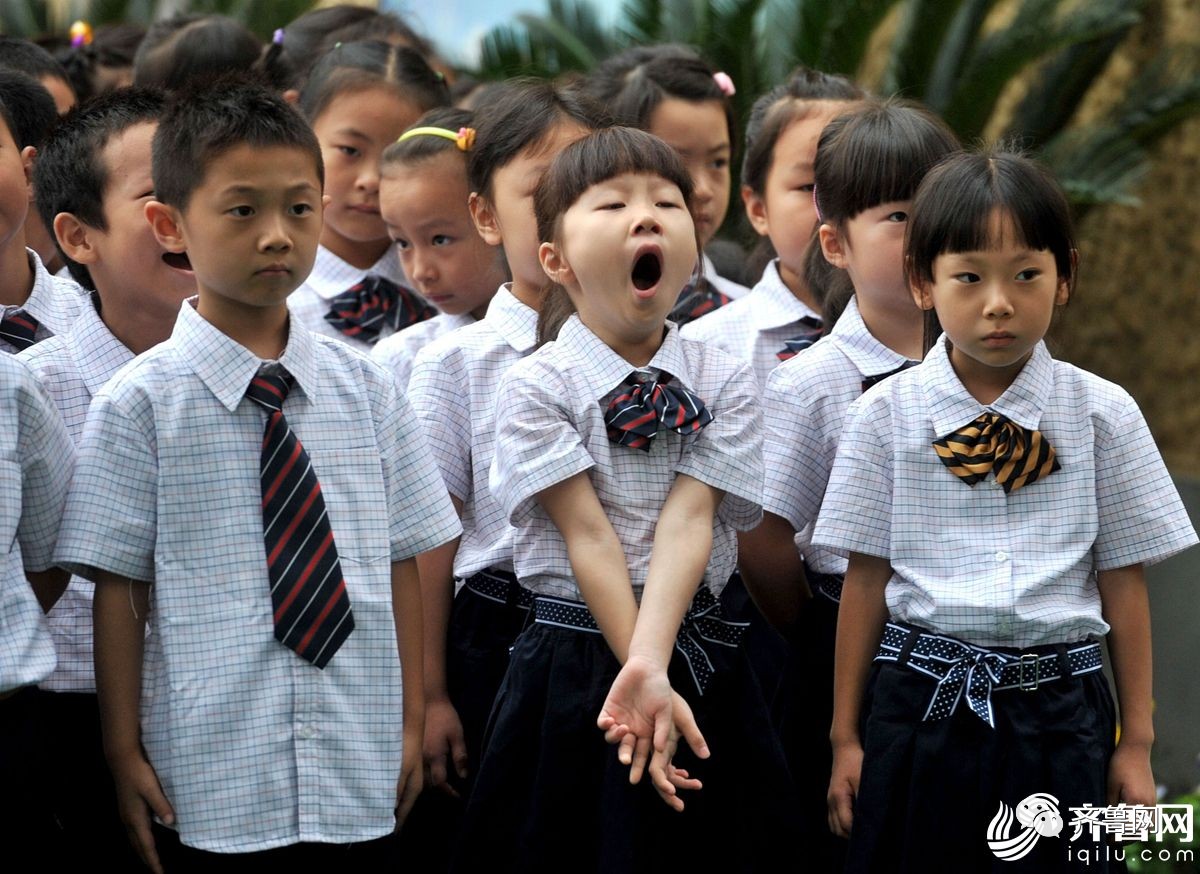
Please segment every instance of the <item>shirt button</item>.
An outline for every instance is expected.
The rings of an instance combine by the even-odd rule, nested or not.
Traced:
[[[1009,557],[1007,553],[1002,551],[998,551],[994,556],[997,562],[1003,562],[1007,561]]]
[[[309,725],[305,725],[300,730],[299,734],[300,738],[306,740],[310,739],[315,735],[315,731],[313,727]]]

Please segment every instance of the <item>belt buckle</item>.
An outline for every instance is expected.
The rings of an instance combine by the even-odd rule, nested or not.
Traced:
[[[1036,691],[1039,687],[1039,674],[1038,665],[1041,658],[1035,653],[1022,653],[1019,660],[1018,686],[1023,691]]]

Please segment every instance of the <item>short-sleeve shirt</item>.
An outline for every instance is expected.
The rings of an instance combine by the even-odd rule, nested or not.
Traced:
[[[733,300],[746,296],[751,290],[745,286],[718,274],[714,264],[707,255],[702,255],[701,258],[704,277],[713,287]]]
[[[188,301],[169,339],[126,365],[96,396],[88,415],[57,553],[59,565],[89,576],[97,569],[153,583],[142,685],[141,740],[175,813],[182,842],[214,852],[250,852],[305,841],[345,843],[373,839],[391,831],[402,749],[402,689],[391,593],[391,564],[457,537],[459,522],[409,407],[384,369],[344,344],[317,336],[291,318],[287,346],[278,363],[295,379],[282,412],[306,450],[321,486],[355,622],[354,630],[322,671],[275,641],[261,507],[260,456],[266,413],[243,395],[263,361],[202,318]]]
[[[1198,539],[1136,403],[1122,388],[1052,357],[1041,342],[1007,391],[987,406],[970,396],[951,367],[943,336],[919,366],[886,379],[851,406],[812,542],[827,548],[888,558],[895,572],[885,591],[890,616],[983,646],[1027,646],[1076,641],[1106,633],[1095,572],[1161,560],[1196,543]],[[1025,428],[1040,430],[1055,451],[1062,468],[1007,495],[990,475],[972,487],[952,474],[935,453],[931,442],[969,423],[988,410],[1001,414]]]
[[[306,328],[318,334],[337,339],[360,351],[370,353],[373,343],[342,333],[324,318],[330,311],[334,298],[372,275],[387,279],[399,285],[408,286],[396,247],[391,245],[377,263],[366,269],[356,268],[323,246],[319,246],[312,271],[306,281],[288,297],[288,307]],[[374,342],[378,342],[396,332],[385,325]]]
[[[30,266],[34,273],[34,283],[28,299],[22,305],[10,305],[0,304],[0,317],[7,318],[19,313],[25,313],[35,318],[39,324],[34,333],[35,344],[69,329],[78,315],[88,303],[87,293],[73,280],[50,274],[32,248],[26,250]],[[20,350],[0,338],[0,351],[14,353]]]
[[[766,474],[763,509],[787,520],[797,532],[796,544],[811,569],[823,574],[844,575],[847,563],[845,557],[811,544],[812,528],[817,518],[849,406],[861,395],[864,378],[888,373],[910,362],[905,357],[876,340],[865,324],[853,297],[830,334],[775,369],[769,377],[764,402],[764,454]]]
[[[726,493],[713,520],[713,545],[703,582],[716,594],[722,590],[736,563],[736,531],[754,527],[761,520],[762,464],[761,418],[756,387],[748,367],[715,347],[681,338],[672,323],[653,359],[643,369],[630,365],[574,316],[569,317],[556,339],[512,367],[501,381],[497,401],[497,446],[489,484],[516,529],[514,563],[518,579],[536,593],[580,599],[563,537],[535,498],[542,490],[586,471],[622,546],[635,593],[639,597],[646,578],[656,523],[677,474],[685,474]],[[665,373],[700,397],[715,418],[706,428],[686,436],[660,429],[648,452],[614,443],[608,439],[604,416],[607,406],[633,372],[652,377]]]
[[[804,325],[802,319],[820,319],[820,315],[797,298],[784,284],[779,274],[777,261],[768,265],[761,279],[748,294],[684,326],[681,330],[685,338],[707,342],[752,365],[759,386],[764,387],[772,370],[781,363],[778,354],[786,348],[786,341],[813,329]]]
[[[42,611],[25,574],[53,567],[54,549],[71,478],[74,450],[63,423],[46,392],[26,366],[7,355],[0,355],[0,411],[6,426],[0,429],[0,542],[6,547],[0,568],[0,693],[43,680],[55,668],[56,653]]]
[[[135,356],[104,324],[93,302],[89,301],[71,328],[25,350],[18,357],[32,369],[48,392],[62,417],[73,442],[79,443],[91,399],[117,371]],[[67,588],[47,617],[58,658],[57,668],[40,686],[51,691],[92,693],[96,691],[94,669],[92,609],[94,586],[89,580],[73,575]]]
[[[410,326],[376,343],[371,352],[371,357],[392,372],[401,391],[406,391],[409,386],[414,360],[419,351],[434,340],[459,328],[475,323],[476,319],[468,313],[454,315],[441,313],[431,318]]]
[[[451,494],[462,503],[463,534],[454,561],[454,575],[460,582],[487,568],[513,572],[513,530],[504,511],[493,496],[488,479],[495,448],[496,431],[495,404],[499,382],[504,373],[536,347],[537,312],[519,300],[503,285],[491,302],[484,319],[433,342],[418,354],[409,386],[409,399],[426,430],[430,448]]]

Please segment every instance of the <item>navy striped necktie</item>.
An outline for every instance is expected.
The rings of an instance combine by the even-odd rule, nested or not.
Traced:
[[[864,394],[868,389],[890,377],[914,366],[920,362],[914,361],[906,361],[895,369],[882,373],[867,375],[862,378],[861,389]]]
[[[294,379],[284,371],[263,369],[252,380],[245,396],[268,412],[262,445],[260,469],[264,538],[273,607],[275,638],[318,668],[324,668],[354,628],[355,623],[321,489],[309,456],[283,416],[282,407]]]
[[[332,299],[330,311],[325,315],[325,320],[344,334],[371,343],[376,342],[385,326],[397,331],[433,317],[438,311],[412,291],[385,278],[369,274],[361,281]]]
[[[615,443],[649,452],[652,441],[662,427],[680,434],[696,433],[713,421],[713,416],[699,397],[687,389],[671,383],[672,376],[665,373],[642,382],[635,370],[621,385],[619,393],[608,405],[604,418],[609,439]]]
[[[732,298],[716,289],[705,277],[699,277],[682,289],[675,305],[667,317],[681,326],[697,319],[731,302]]]
[[[6,341],[18,351],[23,351],[36,343],[35,337],[36,331],[40,324],[38,320],[27,313],[20,311],[16,311],[10,316],[3,317],[0,321],[0,338]]]
[[[799,325],[803,328],[802,332],[792,338],[785,340],[784,348],[775,354],[780,362],[789,360],[804,349],[810,347],[822,336],[823,324],[820,319],[806,315],[799,320]]]

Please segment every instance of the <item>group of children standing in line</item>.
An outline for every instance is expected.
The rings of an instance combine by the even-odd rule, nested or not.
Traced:
[[[36,69],[0,73],[0,347],[0,403],[0,511],[9,548],[0,583],[0,768],[7,791],[4,827],[77,864],[103,858],[125,871],[385,870],[413,862],[439,870],[777,870],[783,857],[811,871],[1075,870],[1063,841],[1043,840],[1020,862],[999,861],[986,842],[995,808],[1047,792],[1060,807],[1152,802],[1149,604],[1142,568],[1198,542],[1135,402],[1118,387],[1051,357],[1042,338],[1073,292],[1078,256],[1063,191],[1033,160],[1000,150],[964,151],[943,122],[917,104],[874,98],[846,78],[801,69],[756,101],[744,134],[741,195],[749,222],[773,255],[752,290],[719,276],[703,252],[728,213],[737,127],[730,78],[679,46],[629,50],[569,86],[521,79],[486,88],[469,109],[453,108],[445,78],[375,12],[362,38],[310,44],[302,66],[285,27],[264,56],[276,70],[289,50],[303,81],[187,84],[173,96],[137,86],[93,98],[60,120]],[[23,231],[39,222],[72,279],[51,276]],[[1120,742],[1098,641],[1106,637],[1121,712]]]

